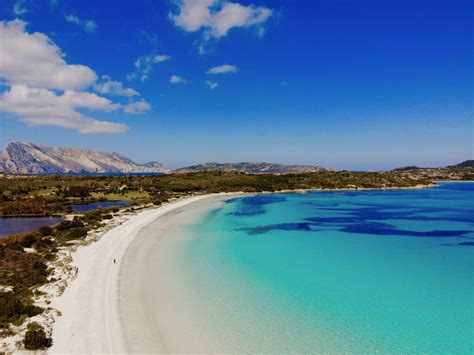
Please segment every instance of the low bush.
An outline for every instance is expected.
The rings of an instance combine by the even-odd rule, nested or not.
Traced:
[[[39,229],[39,233],[43,236],[49,236],[53,234],[53,229],[51,227],[47,226],[44,226]]]
[[[21,239],[20,244],[21,246],[25,248],[30,248],[37,240],[36,236],[33,234],[31,233],[26,235]]]
[[[0,268],[0,285],[10,285],[14,286],[16,291],[29,289],[30,287],[39,285],[44,283],[47,281],[48,271],[46,265],[42,256],[36,253],[27,253],[23,251],[23,248],[17,249],[16,245],[0,246]]]
[[[74,220],[70,221],[63,221],[56,227],[58,231],[62,231],[80,227],[84,227],[84,223],[80,220],[76,218]]]
[[[52,344],[52,339],[47,337],[42,326],[35,322],[31,322],[33,323],[28,324],[27,331],[25,335],[24,344],[25,349],[30,350],[39,350],[49,348]]]
[[[78,228],[74,228],[68,231],[68,237],[72,239],[76,239],[85,237],[87,235],[88,229],[85,227],[76,227]]]
[[[8,292],[0,292],[0,328],[7,328],[10,323],[17,324],[22,323],[25,318],[34,316],[42,313],[43,309],[37,306],[30,304],[26,303],[26,301],[20,297],[20,295],[12,291]]]

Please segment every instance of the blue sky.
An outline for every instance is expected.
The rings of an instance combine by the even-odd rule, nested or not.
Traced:
[[[206,161],[264,161],[301,164],[319,164],[340,169],[383,169],[406,165],[440,166],[473,158],[473,2],[468,0],[442,1],[245,0],[126,1],[3,0],[0,8],[0,145],[12,140],[24,140],[58,146],[75,146],[119,152],[139,162],[158,160],[171,168]]]

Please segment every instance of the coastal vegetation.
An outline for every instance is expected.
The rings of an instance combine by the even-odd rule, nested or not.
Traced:
[[[369,188],[399,188],[430,184],[431,179],[409,175],[405,172],[395,173],[357,172],[342,171],[337,172],[273,175],[232,173],[226,172],[207,172],[144,176],[62,175],[6,175],[0,178],[0,216],[6,217],[21,216],[42,216],[61,215],[72,212],[71,205],[105,201],[132,201],[137,203],[154,202],[159,203],[171,197],[178,197],[184,194],[197,193],[232,192],[238,191],[249,192],[272,192],[286,190],[311,189],[346,189]]]
[[[415,172],[356,172],[343,171],[300,174],[274,175],[257,175],[223,172],[206,172],[143,176],[47,175],[0,175],[0,216],[6,217],[19,216],[23,217],[59,215],[63,216],[72,213],[72,204],[84,204],[101,201],[128,201],[133,203],[121,210],[131,211],[145,205],[158,205],[183,196],[199,194],[227,192],[241,192],[254,193],[314,189],[382,189],[423,187],[432,185],[432,180],[424,176],[417,176]],[[55,226],[43,227],[36,231],[7,237],[0,240],[0,335],[8,336],[12,326],[19,326],[30,318],[42,313],[43,309],[35,304],[35,297],[39,292],[39,287],[53,281],[52,270],[47,266],[56,259],[61,248],[82,241],[91,230],[97,229],[120,210],[116,206],[73,215]],[[41,349],[51,345],[51,341],[40,326],[30,322],[23,345],[27,349]],[[462,176],[473,179],[472,168]]]

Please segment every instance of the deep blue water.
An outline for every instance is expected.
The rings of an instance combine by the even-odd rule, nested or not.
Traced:
[[[62,217],[39,217],[37,218],[0,218],[0,238],[5,237],[11,235],[18,234],[31,231],[36,230],[43,226],[50,226],[58,223],[62,221]]]
[[[342,352],[441,353],[473,354],[474,348],[474,183],[442,183],[439,187],[419,190],[374,191],[260,195],[231,199],[223,207],[213,211],[199,224],[188,227],[189,242],[184,245],[176,257],[183,275],[180,281],[189,289],[195,308],[199,310],[199,328],[217,334],[218,341],[244,351]]]
[[[103,202],[96,202],[88,204],[76,205],[72,205],[72,208],[74,212],[84,212],[98,209],[102,208],[113,207],[120,207],[127,206],[131,204],[131,202],[125,201],[107,201]]]

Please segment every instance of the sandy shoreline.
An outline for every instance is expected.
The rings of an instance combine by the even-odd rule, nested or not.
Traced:
[[[131,249],[140,254],[139,248],[130,248],[141,230],[158,219],[166,223],[165,215],[185,207],[195,210],[194,214],[201,212],[210,206],[214,202],[237,196],[249,195],[242,192],[210,194],[182,198],[160,207],[146,207],[143,211],[130,214],[121,212],[99,229],[91,232],[83,243],[59,250],[58,259],[50,266],[53,270],[52,276],[56,281],[39,287],[43,294],[35,303],[47,309],[44,313],[31,319],[44,325],[47,333],[53,336],[53,347],[47,352],[56,353],[74,352],[78,353],[139,351],[133,346],[126,346],[121,324],[125,320],[119,318],[118,306],[120,297],[125,297],[119,291],[121,282],[126,278],[133,280],[123,266],[124,257],[132,270],[134,263],[129,261]],[[22,325],[16,334],[2,342],[2,350],[11,351],[19,348],[14,344],[22,339],[21,330],[27,326]],[[350,189],[321,189],[276,191],[267,193],[304,193],[308,192],[373,190],[371,189]],[[188,220],[174,220],[174,227],[185,224]],[[437,185],[407,187],[404,189],[416,189],[430,187]],[[152,341],[148,350],[157,348],[157,341]],[[211,203],[202,203],[205,198]],[[139,339],[139,333],[132,337]],[[161,347],[163,352],[167,347]]]
[[[142,212],[120,225],[107,232],[96,242],[84,248],[80,248],[72,254],[72,266],[78,268],[77,278],[67,287],[62,295],[53,299],[50,306],[62,313],[55,321],[53,328],[53,346],[49,349],[48,353],[120,353],[127,352],[127,347],[124,341],[121,323],[127,319],[120,319],[118,310],[119,284],[122,277],[121,272],[124,270],[121,265],[128,248],[142,228],[161,217],[175,210],[195,202],[203,200],[215,195],[203,195],[182,199],[160,207]],[[220,194],[220,196],[234,196],[230,194]]]
[[[205,333],[196,322],[196,309],[188,297],[193,297],[193,291],[182,288],[181,267],[186,264],[184,256],[176,251],[182,251],[182,245],[189,245],[190,241],[187,231],[200,221],[208,213],[222,206],[223,202],[234,195],[214,195],[178,208],[153,221],[143,228],[129,246],[122,260],[118,292],[119,296],[118,310],[122,318],[122,332],[126,353],[206,353],[221,349],[214,341],[212,334]]]

